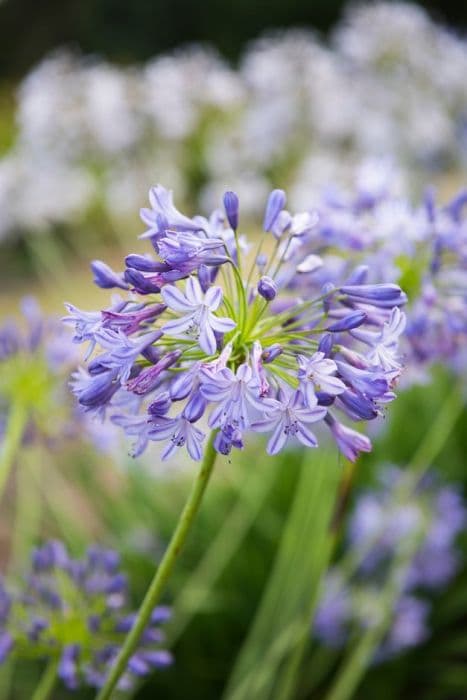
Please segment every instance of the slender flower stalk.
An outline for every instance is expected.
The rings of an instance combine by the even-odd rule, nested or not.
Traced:
[[[171,574],[177,558],[185,543],[195,518],[201,505],[203,496],[213,470],[217,454],[214,447],[214,434],[212,433],[208,443],[202,464],[166,551],[161,561],[139,610],[136,620],[127,637],[103,687],[98,696],[98,700],[108,700],[127,667],[128,662],[136,648],[153,611],[160,599],[167,581]]]

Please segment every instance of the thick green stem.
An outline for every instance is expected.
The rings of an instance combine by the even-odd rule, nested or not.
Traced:
[[[5,487],[21,441],[27,421],[27,410],[25,406],[22,402],[17,402],[12,405],[7,424],[3,443],[0,448],[0,500]]]
[[[212,433],[207,444],[204,459],[166,551],[162,559],[139,610],[135,623],[127,636],[120,652],[105,684],[98,695],[98,700],[108,700],[125,670],[149,621],[154,608],[159,602],[166,583],[170,576],[175,564],[176,560],[182,549],[201,504],[203,496],[212,472],[217,454],[213,446],[214,438],[214,433]]]
[[[58,660],[54,658],[48,664],[32,696],[31,700],[48,700],[50,697],[56,685],[57,679]]]

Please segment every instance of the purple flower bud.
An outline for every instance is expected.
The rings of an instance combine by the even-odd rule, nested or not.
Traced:
[[[269,232],[273,227],[280,213],[284,208],[286,201],[286,196],[284,190],[276,189],[271,192],[268,198],[263,224],[264,231]]]
[[[108,372],[100,374],[93,378],[90,377],[90,381],[81,389],[76,390],[79,403],[86,408],[95,408],[107,404],[115,393],[120,387],[120,383],[116,379],[118,374],[117,370],[109,370]]]
[[[173,351],[168,353],[163,357],[154,365],[141,371],[139,375],[127,382],[126,388],[133,393],[142,396],[154,390],[158,385],[160,376],[163,372],[178,361],[182,354],[182,351],[178,350]]]
[[[224,195],[223,201],[225,210],[229,224],[234,231],[238,229],[239,207],[239,201],[238,197],[235,192],[227,191]]]
[[[125,279],[138,293],[143,294],[159,293],[161,288],[159,283],[154,282],[151,277],[146,277],[140,272],[131,268],[127,268],[124,274]]]
[[[153,416],[165,416],[169,410],[172,402],[170,396],[167,392],[163,392],[149,405],[148,412]]]
[[[323,352],[325,357],[330,357],[333,347],[334,341],[333,337],[331,333],[326,333],[321,339],[318,346],[318,351]]]
[[[263,350],[261,358],[263,363],[267,364],[274,361],[278,357],[283,353],[282,347],[278,344],[274,344],[269,347]]]
[[[200,283],[203,292],[205,293],[211,285],[212,280],[211,277],[211,272],[208,266],[201,264],[198,270],[198,279]]]
[[[125,259],[125,263],[127,267],[142,272],[149,272],[160,273],[170,271],[170,266],[165,263],[153,260],[149,257],[136,254],[130,254]]]
[[[377,417],[378,413],[373,402],[369,399],[350,391],[346,391],[337,396],[337,401],[348,416],[354,420],[372,420]]]
[[[345,294],[350,301],[354,301],[360,303],[367,303],[378,307],[389,308],[407,303],[407,298],[398,285],[394,284],[371,284],[369,285],[345,285],[340,288],[341,293]]]
[[[355,462],[361,452],[370,452],[373,447],[369,438],[346,426],[340,423],[328,414],[325,419],[326,422],[330,428],[334,438],[336,441],[340,450],[350,461]]]
[[[357,311],[348,315],[329,326],[327,330],[330,332],[337,332],[348,331],[355,328],[359,327],[366,320],[367,316],[366,312],[361,311]]]
[[[146,359],[152,364],[156,364],[159,360],[161,356],[161,349],[153,345],[150,345],[143,350],[141,354]]]
[[[273,279],[267,276],[263,276],[259,281],[257,286],[258,292],[262,297],[268,301],[272,301],[276,297],[277,291],[277,286]]]
[[[101,261],[97,260],[91,262],[91,268],[94,275],[94,283],[101,288],[105,289],[120,288],[126,290],[128,286],[121,275],[114,272],[108,265]]]
[[[193,423],[200,419],[202,415],[203,415],[207,405],[207,401],[198,389],[190,398],[187,403],[183,412],[184,417],[189,421]]]

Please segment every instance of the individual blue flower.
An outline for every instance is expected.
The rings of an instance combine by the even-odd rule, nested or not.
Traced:
[[[305,403],[303,395],[300,391],[288,393],[282,392],[275,404],[267,413],[267,419],[253,423],[252,429],[259,432],[273,432],[267,446],[267,454],[274,455],[281,451],[290,439],[296,439],[306,447],[317,447],[318,443],[316,437],[308,427],[309,423],[314,423],[323,419],[328,411],[325,407],[318,406],[316,397],[311,407],[309,402]]]
[[[168,308],[183,315],[178,319],[169,321],[162,327],[162,331],[167,335],[192,338],[199,342],[200,347],[209,355],[214,354],[217,347],[216,338],[214,332],[225,334],[233,330],[237,323],[230,318],[217,316],[213,313],[218,310],[222,302],[223,295],[221,287],[212,286],[204,295],[197,278],[191,277],[187,280],[184,295],[176,286],[166,285],[161,292],[164,301]]]

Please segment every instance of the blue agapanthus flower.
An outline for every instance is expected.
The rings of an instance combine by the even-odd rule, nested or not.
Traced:
[[[76,372],[72,387],[84,411],[108,417],[134,439],[133,454],[140,454],[150,441],[162,442],[164,459],[183,446],[194,460],[202,459],[206,437],[206,426],[215,431],[215,449],[223,455],[242,447],[252,432],[269,432],[268,453],[275,454],[296,438],[309,448],[318,444],[311,426],[321,423],[328,427],[342,452],[351,459],[372,448],[368,438],[343,423],[341,415],[355,421],[373,420],[394,397],[393,389],[401,371],[397,342],[405,324],[401,309],[407,298],[397,284],[366,283],[362,268],[329,283],[321,283],[315,294],[297,294],[289,288],[291,278],[314,278],[324,264],[319,255],[307,255],[310,238],[316,235],[317,216],[309,213],[292,215],[285,209],[286,193],[274,189],[266,204],[263,231],[256,239],[256,252],[239,230],[239,199],[233,191],[224,194],[224,212],[218,209],[209,218],[184,216],[174,206],[171,192],[158,185],[150,191],[151,207],[140,214],[149,229],[141,236],[152,244],[152,254],[126,256],[124,273],[115,272],[97,260],[92,265],[96,283],[103,288],[128,289],[127,297],[115,297],[112,306],[99,312],[83,311],[68,303],[69,316],[65,320],[75,326],[75,343],[88,343],[87,368]]]
[[[435,474],[429,474],[413,483],[412,474],[393,467],[382,471],[378,488],[364,492],[357,500],[348,524],[345,548],[342,557],[330,570],[324,581],[323,589],[314,624],[314,633],[321,642],[332,647],[341,647],[369,626],[378,623],[384,613],[385,599],[381,593],[393,567],[399,567],[400,590],[390,610],[391,622],[376,654],[376,659],[387,658],[419,644],[429,636],[429,618],[431,603],[426,594],[440,590],[452,580],[460,564],[460,553],[456,545],[457,536],[467,526],[467,511],[461,494],[456,487],[441,484]],[[402,566],[397,564],[396,555],[411,538],[416,538],[412,558]],[[349,561],[353,564],[349,573]]]
[[[136,616],[128,610],[127,578],[120,569],[119,555],[114,551],[95,546],[90,547],[82,559],[71,558],[62,542],[50,541],[33,551],[30,566],[20,585],[9,587],[3,581],[0,586],[0,663],[10,656],[26,659],[56,660],[58,664],[58,675],[68,689],[73,690],[83,685],[94,687],[102,686],[128,632],[133,626]],[[170,618],[170,609],[161,606],[154,609],[150,620],[119,684],[120,690],[131,689],[136,678],[150,673],[153,669],[164,668],[172,663],[171,654],[163,648],[164,636],[160,626]]]

